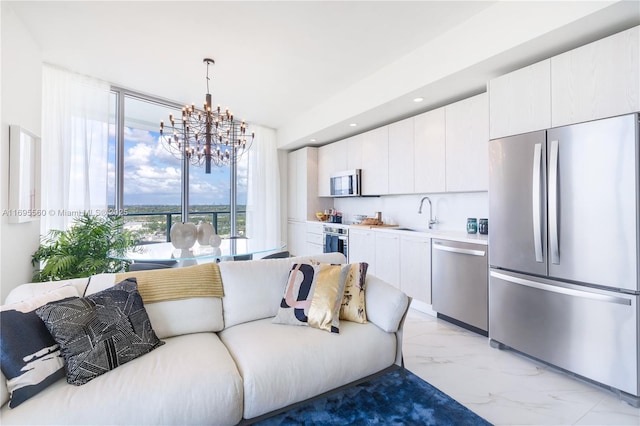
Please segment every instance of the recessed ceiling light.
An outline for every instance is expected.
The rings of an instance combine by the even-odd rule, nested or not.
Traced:
[[[413,99],[413,103],[414,102],[418,103],[423,101],[425,99],[422,97],[417,97]]]
[[[349,126],[352,127],[356,127],[357,125],[357,123],[350,123]]]
[[[316,140],[317,139],[314,138],[310,139],[310,142],[316,142]]]

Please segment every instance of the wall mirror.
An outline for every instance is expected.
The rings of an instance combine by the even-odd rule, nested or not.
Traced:
[[[10,125],[9,166],[9,209],[8,214],[10,223],[19,223],[40,219],[40,138],[32,133],[17,125]]]

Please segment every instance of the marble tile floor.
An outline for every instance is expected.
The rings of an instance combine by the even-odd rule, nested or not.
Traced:
[[[411,309],[406,319],[403,346],[405,365],[409,370],[495,425],[640,425],[640,409],[620,401],[611,393],[593,384],[571,377],[548,366],[532,360],[512,351],[490,348],[489,339],[427,314]]]

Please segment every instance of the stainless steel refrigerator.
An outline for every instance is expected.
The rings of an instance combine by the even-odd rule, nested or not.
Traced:
[[[624,399],[636,406],[640,403],[640,326],[640,280],[639,276],[640,260],[640,177],[639,115],[632,114],[489,141],[490,173],[489,200],[489,336],[493,346],[507,346],[613,389]]]

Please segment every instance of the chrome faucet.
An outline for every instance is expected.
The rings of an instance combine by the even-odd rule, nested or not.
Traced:
[[[438,223],[437,218],[437,216],[434,220],[432,217],[432,203],[429,197],[426,196],[421,199],[419,208],[418,213],[422,215],[422,209],[424,201],[427,200],[429,204],[429,215],[428,228],[431,229],[433,228],[433,225]]]

